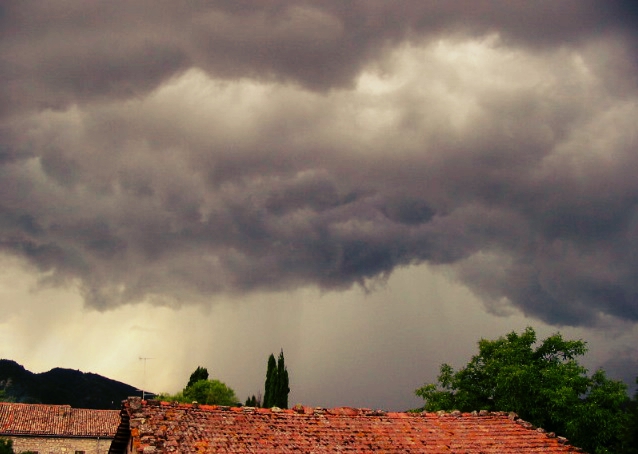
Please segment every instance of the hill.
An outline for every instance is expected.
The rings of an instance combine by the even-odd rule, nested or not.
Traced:
[[[0,359],[0,390],[2,400],[15,402],[69,405],[76,408],[105,409],[119,409],[123,400],[130,396],[140,395],[140,391],[133,386],[92,373],[86,373],[76,370],[60,368],[55,368],[47,372],[39,373],[33,373],[27,370],[21,365],[12,360]]]

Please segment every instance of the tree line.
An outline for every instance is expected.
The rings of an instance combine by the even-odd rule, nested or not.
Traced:
[[[558,332],[539,342],[534,329],[528,326],[521,334],[513,332],[493,340],[481,339],[478,343],[478,353],[462,368],[455,370],[448,364],[442,364],[436,383],[428,383],[414,391],[424,400],[424,405],[415,411],[454,411],[470,412],[483,410],[514,412],[521,418],[548,431],[569,439],[570,443],[592,454],[638,454],[638,391],[633,398],[629,398],[626,383],[608,378],[602,368],[591,374],[578,361],[587,351],[587,343],[581,340],[566,340]],[[210,380],[207,369],[200,366],[191,375],[185,388],[175,395],[159,394],[160,399],[223,405],[240,405],[233,389],[218,380]],[[289,378],[282,350],[276,359],[273,353],[268,357],[263,394],[253,395],[244,401],[246,406],[288,408]]]
[[[179,392],[175,394],[161,393],[156,398],[165,401],[174,401],[186,403],[196,402],[209,405],[226,405],[230,406],[241,405],[233,389],[218,379],[209,379],[209,373],[206,367],[198,366],[191,374],[185,387]],[[288,408],[289,380],[288,373],[282,349],[277,360],[272,353],[268,359],[263,398],[263,404],[261,400],[261,393],[257,398],[254,394],[246,400],[245,405],[247,406],[272,408],[270,407]]]

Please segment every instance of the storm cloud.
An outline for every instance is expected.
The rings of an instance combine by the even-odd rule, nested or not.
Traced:
[[[103,310],[127,303],[149,302],[166,305],[214,301],[217,296],[313,287],[343,291],[357,284],[369,289],[399,268],[423,263],[448,266],[495,314],[510,306],[554,325],[595,325],[604,317],[638,321],[638,162],[636,126],[638,111],[636,12],[632,2],[566,1],[532,2],[223,1],[213,2],[4,2],[0,15],[0,239],[3,253],[24,258],[48,285],[78,285],[87,305]]]

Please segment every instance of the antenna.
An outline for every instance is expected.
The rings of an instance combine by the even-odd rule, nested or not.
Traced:
[[[142,400],[145,400],[145,396],[146,378],[145,380],[146,374],[146,364],[147,360],[151,359],[155,359],[151,357],[141,357],[140,355],[139,360],[144,361],[143,376],[142,397]]]

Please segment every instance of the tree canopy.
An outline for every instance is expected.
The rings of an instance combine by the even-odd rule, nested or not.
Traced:
[[[237,405],[238,401],[234,391],[224,383],[215,379],[210,380],[200,380],[183,390],[184,399],[188,402],[197,401],[198,403],[212,405]]]
[[[263,401],[263,407],[268,408],[273,407],[288,408],[289,380],[287,369],[285,365],[283,350],[281,350],[277,361],[272,353],[268,360],[267,371],[265,385],[265,391]]]
[[[191,374],[188,382],[186,386],[187,388],[191,386],[197,382],[201,380],[207,380],[209,376],[209,374],[206,368],[204,367],[198,366],[195,371]]]
[[[174,401],[188,403],[195,401],[201,404],[214,405],[238,405],[238,400],[233,389],[228,386],[219,380],[215,379],[208,380],[209,375],[206,368],[198,366],[196,370],[192,373],[186,386],[183,390],[173,395],[165,393],[158,395],[158,399],[166,401]]]
[[[622,453],[627,454],[638,454],[638,390],[637,388],[633,399],[628,406],[628,424],[622,436]],[[636,378],[636,385],[638,385],[638,378]]]
[[[533,424],[567,437],[573,444],[593,453],[615,452],[629,419],[625,409],[628,400],[626,386],[623,382],[608,379],[603,370],[598,370],[590,378],[585,368],[578,363],[577,359],[588,351],[583,340],[565,340],[558,332],[537,344],[535,329],[528,327],[522,334],[512,332],[495,340],[481,339],[478,344],[479,351],[466,366],[457,371],[447,364],[441,365],[437,384],[427,384],[416,390],[416,394],[425,400],[423,409],[428,411],[449,410],[471,411],[475,410],[512,411]]]

